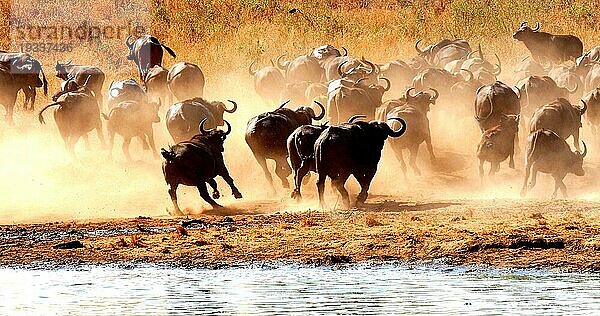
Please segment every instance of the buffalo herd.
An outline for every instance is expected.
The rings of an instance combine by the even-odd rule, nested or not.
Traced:
[[[416,160],[420,147],[424,142],[431,163],[437,163],[428,116],[442,105],[453,107],[451,112],[468,118],[480,129],[481,137],[476,149],[481,182],[485,182],[484,163],[490,163],[489,177],[499,171],[501,163],[507,160],[510,168],[515,168],[515,155],[520,153],[519,134],[524,139],[525,173],[521,196],[534,186],[538,172],[550,174],[555,180],[554,198],[559,190],[566,198],[566,187],[563,180],[568,173],[584,176],[583,161],[587,153],[587,145],[579,139],[584,114],[595,135],[600,123],[600,46],[584,52],[582,40],[572,35],[555,35],[541,31],[540,22],[532,28],[523,21],[512,36],[529,50],[530,54],[515,65],[510,84],[498,80],[503,66],[497,54],[484,53],[481,45],[473,46],[465,39],[444,39],[426,46],[420,39],[415,44],[416,53],[412,58],[379,64],[362,57],[352,57],[346,48],[322,45],[291,58],[287,54],[276,56],[260,69],[258,61],[252,61],[247,68],[257,95],[270,110],[249,119],[245,131],[245,141],[262,170],[273,193],[277,191],[267,160],[272,160],[282,187],[290,190],[292,199],[301,200],[301,187],[310,171],[317,174],[316,186],[321,207],[325,207],[324,189],[326,178],[330,178],[332,187],[340,193],[342,207],[351,207],[345,183],[352,175],[361,187],[355,203],[364,203],[379,164],[385,142],[393,152],[404,175],[408,172],[403,153],[408,150],[408,164],[415,175],[422,174]],[[163,67],[163,50],[176,59],[176,53],[153,36],[147,35],[134,39],[127,37],[128,59],[136,64],[140,81],[133,79],[105,82],[105,73],[98,67],[57,61],[55,65],[56,76],[64,81],[52,98],[53,102],[39,111],[39,122],[45,123],[44,112],[52,108],[56,126],[70,154],[81,137],[87,145],[89,132],[94,131],[105,146],[102,118],[106,121],[110,153],[117,133],[123,138],[123,154],[130,161],[129,144],[133,138],[139,139],[143,147],[159,157],[153,134],[153,125],[160,122],[159,109],[164,105],[168,106],[163,123],[175,144],[159,151],[164,159],[162,169],[176,215],[182,215],[176,192],[179,185],[195,186],[203,199],[215,208],[222,207],[214,200],[220,197],[215,177],[220,175],[230,187],[235,198],[242,197],[227,169],[223,154],[225,140],[233,129],[226,117],[236,115],[237,101],[211,101],[204,98],[205,75],[198,65],[188,62],[176,62],[168,69]],[[0,52],[0,102],[6,110],[6,123],[13,125],[13,110],[18,92],[23,91],[26,110],[33,110],[38,87],[47,95],[48,85],[41,63],[28,53]],[[573,137],[574,152],[565,140]],[[287,180],[293,174],[293,189]],[[209,195],[207,184],[213,189]]]

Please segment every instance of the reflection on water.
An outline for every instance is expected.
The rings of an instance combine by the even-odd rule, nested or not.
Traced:
[[[487,314],[594,313],[600,310],[600,275],[588,274],[563,274],[540,271],[489,270],[424,266],[412,267],[392,265],[375,266],[355,265],[342,268],[320,268],[285,265],[277,268],[264,268],[250,267],[219,270],[193,269],[169,269],[147,266],[130,269],[111,267],[87,267],[75,270],[25,270],[8,268],[0,269],[0,314],[53,315],[59,314],[88,315],[159,315],[184,313],[219,314],[322,314],[326,313],[361,314]]]

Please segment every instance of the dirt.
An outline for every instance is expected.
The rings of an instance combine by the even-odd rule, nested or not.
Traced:
[[[263,201],[254,207],[247,205],[249,212],[239,209],[212,211],[180,218],[139,218],[38,224],[6,225],[0,226],[0,266],[68,266],[84,264],[109,264],[154,263],[180,267],[219,267],[258,262],[293,262],[322,265],[356,262],[427,262],[441,260],[450,264],[471,264],[499,267],[534,268],[547,268],[565,271],[600,271],[600,230],[599,203],[569,200],[434,200],[415,203],[399,200],[389,196],[371,196],[367,204],[351,210],[287,212],[283,211],[259,213],[256,208],[277,209],[279,202]]]

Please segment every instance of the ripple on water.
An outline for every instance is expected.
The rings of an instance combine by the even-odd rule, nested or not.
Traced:
[[[143,315],[159,315],[189,312],[208,314],[315,314],[336,313],[370,315],[375,314],[414,314],[418,313],[437,314],[535,314],[551,312],[555,314],[592,314],[600,309],[600,276],[593,274],[571,274],[531,270],[511,270],[454,268],[430,266],[409,267],[398,265],[351,265],[341,268],[284,265],[276,268],[245,267],[219,270],[197,269],[171,269],[149,266],[126,268],[103,266],[76,269],[32,270],[8,268],[0,269],[0,287],[3,293],[0,299],[0,314],[33,314],[56,315],[69,314],[104,315],[108,312],[112,314]]]

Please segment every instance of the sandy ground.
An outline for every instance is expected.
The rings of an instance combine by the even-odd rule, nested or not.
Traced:
[[[571,271],[600,271],[600,222],[599,203],[561,200],[548,201],[532,200],[434,200],[415,203],[395,199],[389,196],[372,196],[363,207],[346,211],[267,212],[280,207],[277,202],[262,202],[245,205],[243,210],[230,208],[220,212],[210,211],[184,218],[142,218],[0,226],[0,264],[14,266],[24,265],[41,267],[86,264],[124,263],[155,263],[186,267],[218,267],[255,262],[296,262],[314,264],[330,264],[373,261],[427,262],[441,259],[451,264],[477,264],[501,267],[549,268]],[[59,249],[61,244],[80,240],[82,248],[70,249]]]

